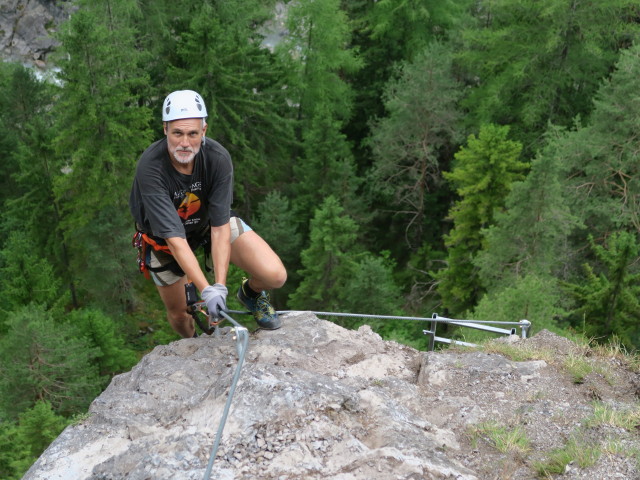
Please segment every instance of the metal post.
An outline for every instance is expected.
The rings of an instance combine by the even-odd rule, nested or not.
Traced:
[[[432,321],[431,324],[430,330],[425,330],[422,332],[430,336],[429,337],[428,351],[433,351],[435,347],[435,337],[437,325],[437,321]],[[432,317],[433,319],[437,318],[437,314],[433,314]]]
[[[524,319],[520,321],[521,329],[521,338],[526,339],[528,336],[528,332],[531,325],[531,322],[525,319]]]

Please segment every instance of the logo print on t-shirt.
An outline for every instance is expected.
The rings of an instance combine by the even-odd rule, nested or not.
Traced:
[[[185,196],[177,210],[178,215],[185,220],[187,219],[196,212],[200,209],[201,203],[200,199],[194,194],[189,192],[185,194]]]

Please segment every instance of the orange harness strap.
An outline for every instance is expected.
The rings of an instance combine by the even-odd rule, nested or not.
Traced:
[[[145,233],[141,233],[141,236],[146,243],[150,245],[157,251],[161,251],[165,253],[172,254],[171,250],[170,249],[167,245],[162,245],[158,244],[155,240],[150,237]]]
[[[137,248],[138,250],[137,260],[139,271],[144,274],[145,278],[150,279],[150,270],[155,270],[148,265],[149,258],[148,247],[150,246],[155,250],[164,252],[168,254],[172,254],[170,248],[166,245],[160,245],[153,239],[143,232],[136,231],[133,237],[132,242],[133,247]]]

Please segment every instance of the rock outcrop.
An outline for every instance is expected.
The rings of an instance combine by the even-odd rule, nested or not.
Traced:
[[[0,3],[0,54],[3,59],[21,62],[43,68],[47,67],[47,57],[55,48],[58,44],[53,35],[60,23],[68,18],[72,2],[60,0],[5,0]]]
[[[578,384],[550,360],[539,359],[515,362],[501,355],[470,351],[422,352],[381,338],[366,326],[352,332],[308,313],[286,314],[282,330],[251,333],[248,351],[211,476],[216,479],[303,479],[378,480],[535,478],[535,463],[577,432],[583,419],[592,412],[594,395],[617,406],[635,404],[635,373],[620,366],[608,384],[597,378]],[[182,340],[156,348],[128,373],[115,377],[108,388],[91,404],[89,417],[66,429],[50,446],[26,474],[23,480],[90,479],[203,479],[237,361],[237,351],[233,330],[224,327],[218,336]],[[530,438],[530,453],[518,456],[500,451],[472,434],[474,426],[489,421],[520,425]],[[618,478],[638,478],[637,465],[626,456],[605,455],[592,466],[566,471],[564,478],[612,479],[611,471],[626,475]],[[559,337],[544,331],[540,336],[515,342],[529,342],[532,349],[554,344],[553,355],[564,356],[554,343]],[[638,448],[637,432],[624,432],[623,440]]]

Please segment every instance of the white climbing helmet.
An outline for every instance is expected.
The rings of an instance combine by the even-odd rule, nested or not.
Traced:
[[[162,118],[164,122],[172,121],[177,119],[196,118],[207,118],[207,112],[205,104],[201,97],[197,92],[190,90],[179,90],[171,93],[166,97],[163,103]]]

